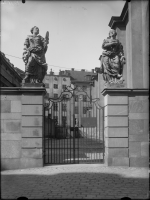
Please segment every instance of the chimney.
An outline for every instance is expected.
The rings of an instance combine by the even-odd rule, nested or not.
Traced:
[[[54,75],[54,71],[53,73],[52,68],[49,74],[52,75]]]
[[[90,70],[94,73],[94,69]]]
[[[85,72],[85,69],[82,69],[80,70]]]
[[[71,68],[71,71],[74,71],[74,68]]]

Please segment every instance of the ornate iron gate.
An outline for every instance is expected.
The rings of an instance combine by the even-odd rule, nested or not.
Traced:
[[[104,112],[103,108],[99,104],[99,98],[91,99],[85,91],[80,87],[75,88],[68,86],[61,95],[57,99],[51,98],[48,99],[49,103],[46,104],[44,110],[45,114],[44,119],[44,164],[56,164],[89,163],[103,163],[104,157]]]

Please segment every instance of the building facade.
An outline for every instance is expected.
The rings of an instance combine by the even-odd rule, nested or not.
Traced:
[[[54,102],[52,107],[53,107],[53,112],[51,108],[51,112],[50,110],[52,119],[56,119],[59,125],[68,125],[73,128],[73,124],[74,122],[76,126],[81,126],[81,117],[85,117],[90,115],[89,109],[90,105],[90,99],[92,102],[91,85],[91,79],[94,74],[95,76],[94,69],[90,72],[88,72],[83,69],[80,71],[76,71],[73,69],[70,70],[61,71],[60,70],[59,75],[55,75],[51,70],[50,74],[45,75],[44,82],[46,89],[47,93],[47,97],[52,98]],[[68,86],[72,86],[70,87],[75,88],[73,92],[73,98],[72,98],[68,101],[64,99],[60,101],[61,97],[64,95],[68,94],[68,92],[65,92]],[[75,114],[75,118],[73,121],[73,114],[71,117],[71,112]]]

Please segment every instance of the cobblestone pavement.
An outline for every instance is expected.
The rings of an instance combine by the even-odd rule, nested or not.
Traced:
[[[19,197],[24,196],[30,199],[120,199],[123,197],[129,197],[132,199],[148,199],[149,187],[149,169],[143,168],[112,167],[107,167],[103,165],[97,164],[71,164],[69,165],[58,165],[48,166],[41,168],[34,168],[18,170],[7,170],[1,172],[1,199],[16,199]]]

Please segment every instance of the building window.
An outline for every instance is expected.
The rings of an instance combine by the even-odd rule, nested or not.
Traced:
[[[63,103],[62,106],[62,111],[66,111],[67,109],[67,105]]]
[[[58,98],[58,94],[55,93],[54,96],[55,99]]]
[[[54,110],[54,111],[58,111],[58,104],[56,103],[55,102],[53,106]]]
[[[75,114],[78,114],[78,108],[79,107],[75,106]]]
[[[86,114],[87,110],[87,107],[83,107],[83,114]]]
[[[63,81],[66,81],[66,78],[63,78]]]
[[[87,96],[85,95],[83,95],[83,101],[86,102],[87,100]]]
[[[66,89],[66,85],[62,85],[62,89],[66,90],[64,89]]]
[[[58,80],[56,76],[54,79],[56,82]]]
[[[57,89],[58,89],[58,84],[54,84],[54,88]]]

